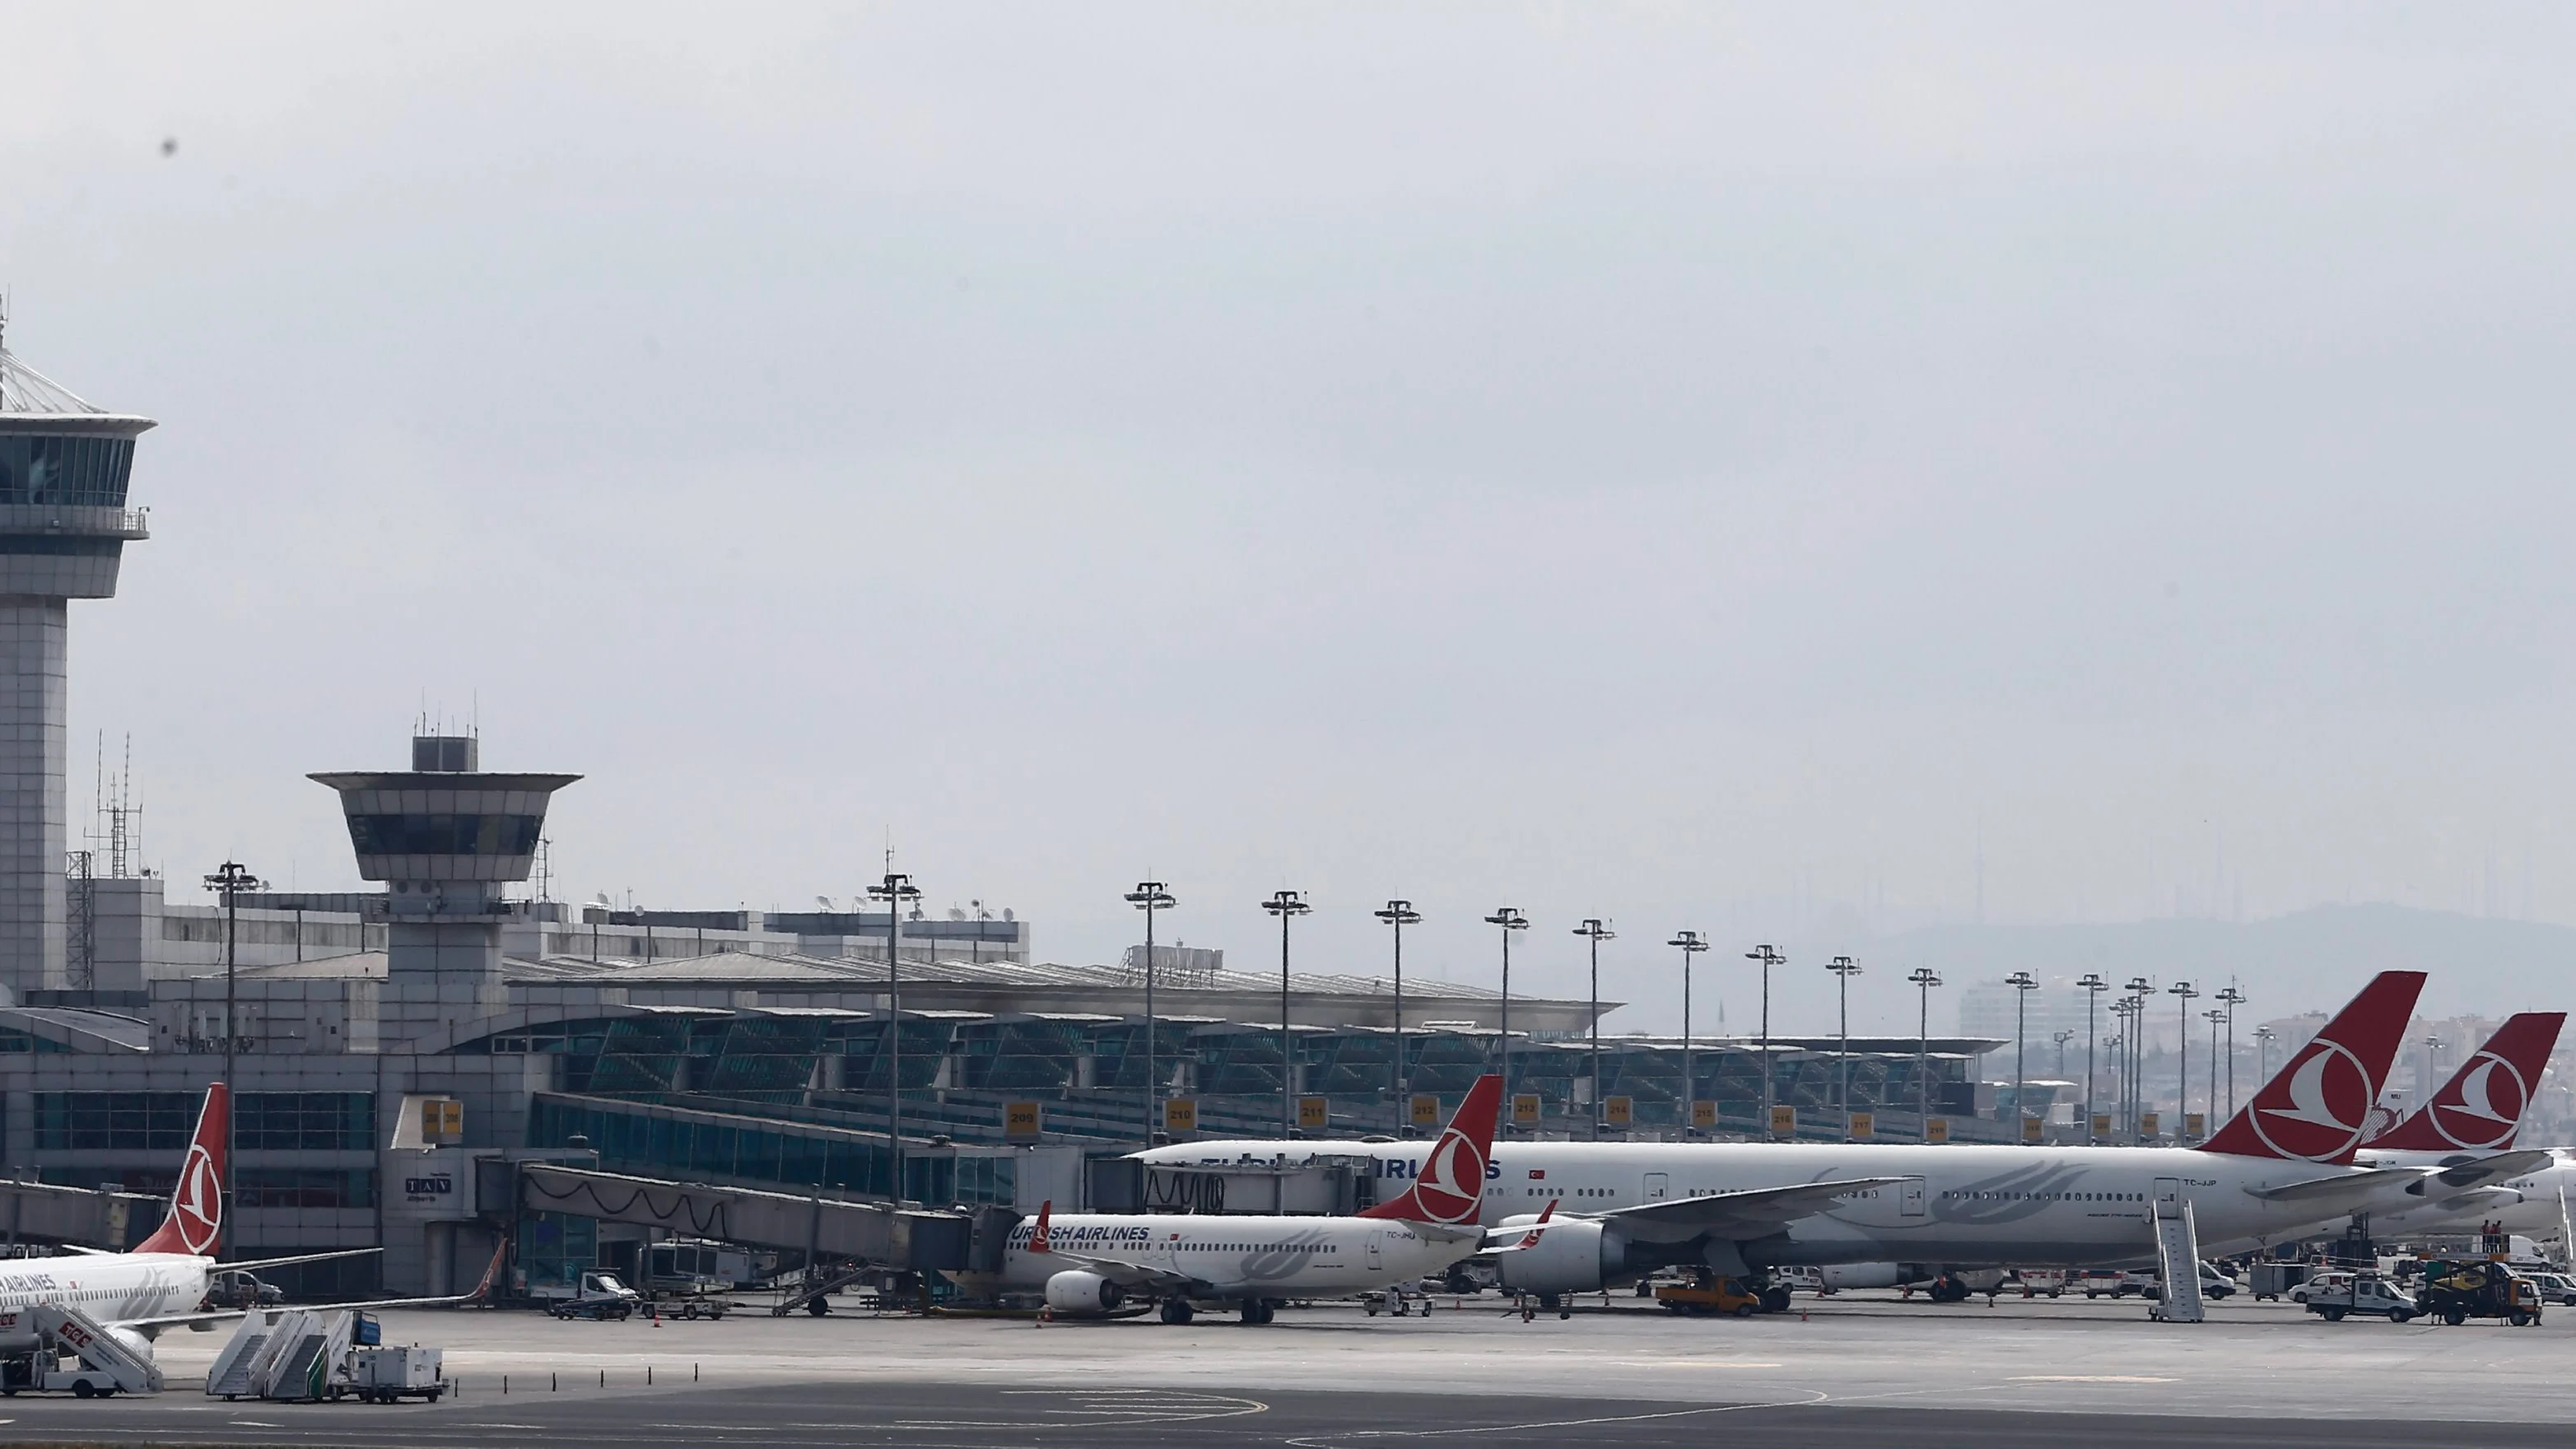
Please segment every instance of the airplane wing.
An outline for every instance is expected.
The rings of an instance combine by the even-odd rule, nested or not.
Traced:
[[[1126,1260],[1050,1248],[1045,1256],[1083,1270],[1094,1272],[1124,1288],[1141,1288],[1164,1292],[1205,1292],[1212,1286],[1197,1277]]]
[[[2442,1187],[2453,1189],[2487,1186],[2546,1167],[2554,1161],[2554,1155],[2546,1149],[2525,1149],[2499,1153],[2442,1169],[2436,1177]]]
[[[2426,1179],[2430,1170],[2418,1167],[2397,1167],[2342,1173],[2270,1187],[2246,1187],[2247,1194],[2264,1200],[2317,1207],[2330,1212],[2340,1203],[2358,1203],[2378,1196],[2389,1188]]]
[[[249,1271],[263,1268],[278,1267],[380,1253],[385,1250],[379,1247],[371,1247],[249,1260],[219,1261],[214,1266],[214,1272]]]
[[[1856,1192],[1906,1181],[1904,1177],[1865,1177],[1679,1198],[1575,1216],[1618,1223],[1631,1238],[1649,1242],[1685,1242],[1704,1235],[1741,1238],[1765,1236],[1796,1220],[1811,1215]]]
[[[255,1312],[302,1311],[322,1312],[458,1305],[486,1299],[495,1283],[507,1249],[506,1240],[497,1249],[479,1284],[469,1293],[441,1296],[385,1299],[319,1304],[263,1305],[255,1308],[214,1310],[109,1321],[108,1327],[134,1330],[149,1339],[171,1328],[202,1328],[247,1317]],[[348,1254],[316,1254],[309,1257],[265,1260],[268,1265],[341,1256]]]

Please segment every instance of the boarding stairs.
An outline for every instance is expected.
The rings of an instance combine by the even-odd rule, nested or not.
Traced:
[[[784,1317],[802,1308],[810,1312],[814,1303],[826,1299],[841,1288],[870,1274],[882,1270],[879,1266],[862,1262],[843,1265],[836,1269],[815,1271],[807,1276],[804,1285],[772,1308],[772,1315]]]
[[[271,1376],[276,1358],[286,1351],[290,1342],[280,1331],[283,1318],[310,1316],[283,1310],[249,1312],[208,1371],[205,1394],[229,1400],[261,1396],[261,1388]]]
[[[2158,1179],[2151,1207],[2159,1278],[2159,1297],[2149,1310],[2152,1319],[2170,1322],[2202,1322],[2205,1317],[2196,1229],[2191,1204],[2175,1179]]]
[[[75,1354],[82,1368],[69,1374],[40,1358],[42,1381],[36,1387],[66,1387],[79,1394],[86,1383],[92,1393],[101,1388],[140,1394],[159,1393],[164,1385],[161,1374],[148,1352],[137,1350],[77,1307],[42,1303],[28,1311],[40,1344],[49,1346],[54,1354]]]
[[[319,1400],[329,1395],[336,1380],[343,1378],[360,1315],[347,1309],[332,1313],[286,1310],[249,1314],[209,1371],[205,1393],[228,1400],[247,1397],[294,1402]]]

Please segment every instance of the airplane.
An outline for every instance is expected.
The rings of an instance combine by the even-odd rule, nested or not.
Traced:
[[[969,1291],[1039,1290],[1051,1316],[1100,1317],[1116,1310],[1130,1295],[1157,1298],[1163,1323],[1191,1323],[1200,1301],[1235,1301],[1246,1325],[1269,1323],[1281,1298],[1352,1295],[1440,1273],[1478,1252],[1511,1255],[1534,1250],[1552,1225],[1553,1205],[1512,1234],[1490,1234],[1477,1224],[1501,1099],[1499,1075],[1480,1077],[1399,1195],[1350,1217],[1258,1215],[1090,1214],[1054,1216],[1050,1200],[1032,1221],[1013,1228],[999,1273],[950,1272]]]
[[[1591,1291],[1667,1266],[1699,1266],[1761,1284],[1772,1266],[1893,1264],[1907,1277],[1932,1279],[1935,1301],[1958,1302],[1969,1294],[1968,1277],[2023,1263],[2122,1266],[2153,1258],[2151,1215],[2157,1205],[2189,1201],[2203,1244],[2280,1242],[2363,1212],[2420,1201],[2427,1193],[2478,1186],[2528,1164],[2358,1167],[2353,1158],[2426,976],[2420,972],[2383,972],[2374,979],[2211,1140],[2195,1148],[2034,1147],[2001,1145],[1513,1142],[1496,1149],[1481,1210],[1486,1224],[1511,1229],[1551,1202],[1564,1208],[1541,1244],[1500,1264],[1503,1285],[1542,1296]],[[1186,1169],[1273,1158],[1360,1161],[1384,1190],[1401,1190],[1422,1161],[1403,1145],[1217,1141],[1163,1146],[1131,1155],[1159,1168]]]
[[[171,1328],[208,1329],[259,1309],[202,1310],[213,1275],[376,1253],[372,1248],[220,1262],[213,1256],[224,1225],[223,1182],[229,1109],[227,1085],[210,1084],[166,1217],[157,1229],[127,1253],[75,1247],[63,1256],[9,1260],[0,1266],[0,1396],[13,1395],[33,1380],[29,1369],[40,1346],[32,1308],[71,1307],[97,1322],[129,1352],[149,1362],[157,1335]],[[474,1293],[444,1297],[309,1306],[320,1310],[449,1304],[475,1300],[489,1291],[500,1260],[498,1253]]]
[[[2533,1101],[2567,1017],[2564,1012],[2513,1015],[2413,1113],[2361,1147],[2356,1160],[2367,1167],[2453,1165],[2485,1152],[2484,1164],[2512,1164],[2501,1177],[2374,1217],[2370,1225],[2376,1234],[2468,1231],[2510,1215],[2518,1227],[2546,1236],[2566,1228],[2558,1190],[2568,1184],[2564,1156],[2546,1150],[2514,1149],[2521,1119]],[[2516,1212],[2535,1200],[2538,1211]],[[2557,1175],[2545,1184],[2536,1179],[2543,1173]]]

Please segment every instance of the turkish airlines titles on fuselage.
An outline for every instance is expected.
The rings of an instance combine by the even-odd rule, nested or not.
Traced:
[[[26,1309],[42,1304],[76,1307],[101,1322],[147,1318],[187,1312],[205,1298],[209,1261],[183,1255],[94,1255],[44,1260],[45,1268],[16,1267],[0,1272],[0,1353],[33,1347],[34,1331]]]

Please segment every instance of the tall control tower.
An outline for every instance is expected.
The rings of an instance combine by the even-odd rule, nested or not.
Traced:
[[[123,545],[148,536],[143,512],[125,507],[135,441],[154,421],[98,408],[22,363],[0,340],[0,984],[17,1000],[28,991],[68,988],[66,955],[67,769],[66,680],[68,599],[111,597],[116,589]]]

